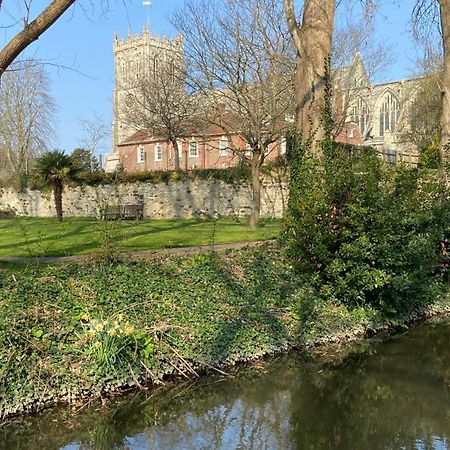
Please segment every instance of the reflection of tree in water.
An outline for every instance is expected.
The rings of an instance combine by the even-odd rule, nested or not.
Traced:
[[[264,366],[264,372],[248,368],[239,371],[239,377],[230,380],[208,379],[192,385],[182,384],[149,396],[136,395],[99,410],[85,408],[81,414],[71,418],[65,410],[55,410],[36,418],[25,419],[23,427],[9,427],[0,434],[0,448],[17,449],[55,449],[76,441],[81,449],[121,449],[132,448],[195,449],[207,448],[284,449],[297,448],[301,449],[436,448],[436,437],[447,442],[450,436],[449,372],[450,364],[450,326],[437,324],[425,326],[396,338],[391,338],[382,345],[367,346],[361,351],[354,351],[340,360],[303,362],[296,356],[280,359]]]
[[[420,448],[435,448],[436,438],[447,442],[450,436],[450,414],[448,374],[450,365],[450,331],[448,326],[427,326],[391,340],[379,347],[375,346],[371,356],[354,354],[339,366],[331,366],[320,372],[310,367],[304,370],[296,389],[292,393],[293,398],[291,416],[293,427],[291,433],[299,448],[327,449],[331,448],[360,449],[374,448],[378,449],[415,448],[421,442]]]

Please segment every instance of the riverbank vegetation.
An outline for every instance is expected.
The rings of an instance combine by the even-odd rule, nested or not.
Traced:
[[[166,258],[158,261],[96,265],[44,266],[0,274],[0,417],[41,409],[59,402],[75,403],[87,398],[101,397],[132,388],[161,383],[167,376],[194,377],[205,370],[226,370],[227,365],[325,341],[361,337],[368,331],[403,323],[431,311],[443,311],[449,307],[450,300],[441,276],[435,276],[429,286],[433,295],[420,298],[422,304],[405,297],[402,313],[389,314],[373,305],[350,305],[331,297],[319,299],[315,286],[306,277],[299,277],[281,245],[273,244],[225,253]]]
[[[160,384],[168,377],[192,378],[206,370],[226,372],[227,366],[295,348],[305,348],[321,343],[358,338],[382,329],[407,325],[420,317],[450,311],[448,245],[450,217],[450,198],[445,169],[425,169],[385,166],[369,148],[361,152],[325,145],[323,161],[310,158],[293,141],[288,149],[292,165],[289,205],[284,231],[276,242],[220,254],[214,253],[181,257],[174,256],[148,262],[120,262],[120,258],[111,258],[116,228],[115,222],[104,222],[114,228],[102,230],[104,240],[95,263],[63,266],[34,266],[21,271],[2,271],[0,277],[0,417],[41,409],[59,402],[74,403],[144,386]],[[211,236],[217,236],[215,221],[198,221]]]

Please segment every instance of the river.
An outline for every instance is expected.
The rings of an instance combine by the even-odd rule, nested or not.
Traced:
[[[450,321],[444,320],[423,324],[402,333],[360,343],[345,349],[329,349],[318,355],[301,355],[295,353],[232,371],[232,377],[209,376],[196,382],[174,383],[170,386],[133,394],[103,405],[95,404],[74,408],[56,408],[42,414],[25,416],[0,430],[0,449],[46,449],[133,449],[225,449],[438,449],[449,449],[450,427]]]

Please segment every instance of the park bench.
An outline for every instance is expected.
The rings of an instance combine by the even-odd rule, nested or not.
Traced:
[[[106,206],[102,214],[102,220],[118,220],[120,219],[125,220],[143,220],[143,205],[137,204],[123,204],[121,205],[110,205]]]

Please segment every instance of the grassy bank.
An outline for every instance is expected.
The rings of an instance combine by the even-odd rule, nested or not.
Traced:
[[[222,255],[209,254],[141,263],[130,263],[104,267],[98,266],[39,267],[20,272],[0,275],[0,417],[43,408],[59,402],[73,403],[82,399],[158,382],[166,376],[192,377],[204,370],[209,370],[322,341],[360,336],[369,330],[389,325],[393,322],[372,309],[360,307],[350,310],[337,303],[312,303],[307,287],[295,274],[279,248],[265,247],[235,251]],[[445,309],[448,303],[441,287],[436,286],[435,304],[413,306],[406,316],[394,318],[396,325],[409,320],[419,311]]]
[[[124,251],[134,251],[151,250],[163,248],[195,246],[216,243],[249,242],[276,238],[282,226],[281,220],[262,220],[260,229],[254,230],[249,228],[247,219],[222,218],[217,221],[203,219],[171,220],[167,219],[138,221],[102,222],[93,219],[67,218],[60,224],[55,218],[28,218],[19,217],[12,219],[0,219],[0,257],[65,256],[94,253],[100,250],[102,236],[108,235],[114,238],[116,246]]]

